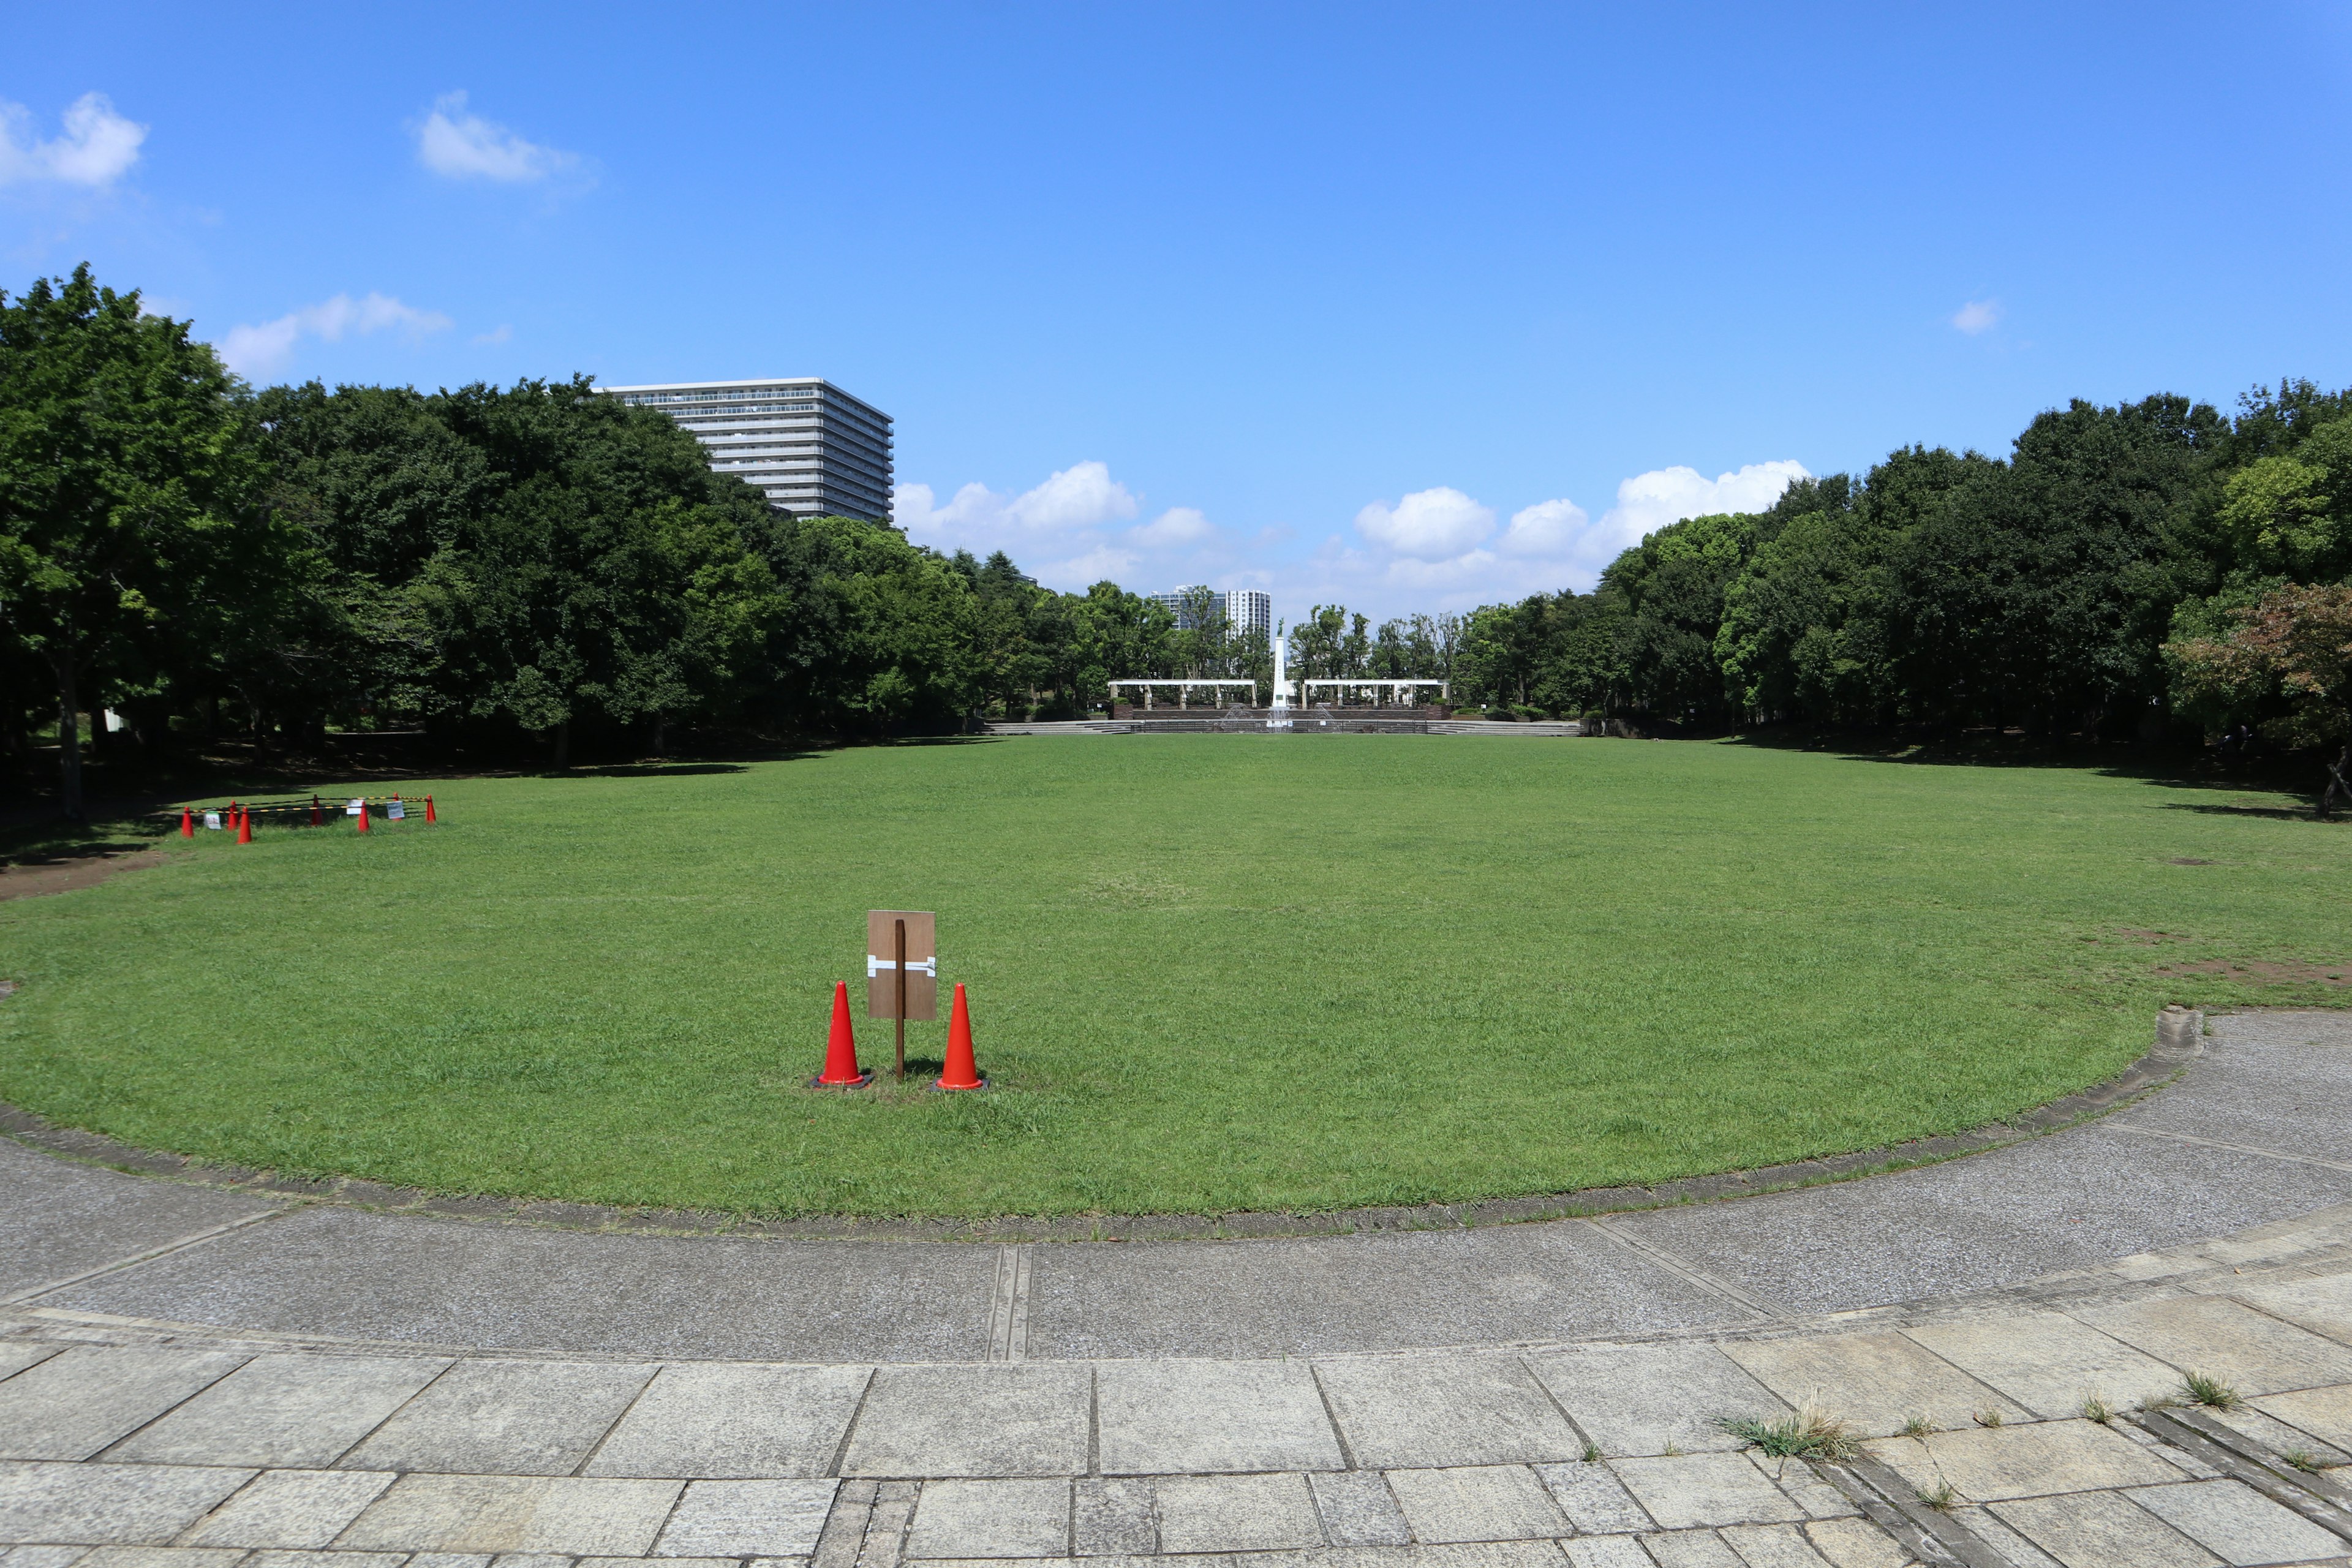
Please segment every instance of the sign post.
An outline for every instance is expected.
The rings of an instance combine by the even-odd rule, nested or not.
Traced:
[[[896,1079],[904,1081],[906,1020],[929,1021],[937,1018],[936,916],[929,911],[871,910],[868,919],[867,963],[867,1010],[869,1018],[889,1018],[896,1021]]]

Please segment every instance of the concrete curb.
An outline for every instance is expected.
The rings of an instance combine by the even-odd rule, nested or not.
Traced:
[[[138,1148],[96,1133],[58,1126],[35,1113],[0,1102],[0,1132],[30,1148],[86,1163],[208,1187],[366,1209],[593,1232],[829,1240],[888,1239],[993,1244],[1269,1238],[1467,1228],[1557,1220],[1702,1204],[1851,1180],[1931,1164],[2012,1145],[2105,1116],[2173,1081],[2200,1053],[2204,1014],[2168,1008],[2155,1046],[2116,1077],[2016,1117],[1955,1135],[1732,1173],[1656,1184],[1472,1202],[1313,1212],[1243,1212],[1217,1215],[1007,1216],[978,1221],[829,1215],[772,1220],[724,1213],[436,1193],[351,1177],[301,1178]]]

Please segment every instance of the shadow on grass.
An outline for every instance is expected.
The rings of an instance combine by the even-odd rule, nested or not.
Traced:
[[[2159,803],[2158,809],[2190,812],[2194,814],[2263,818],[2315,824],[2338,825],[2348,819],[2342,817],[2321,817],[2315,807],[2290,807],[2176,801]]]
[[[0,848],[0,868],[42,868],[111,858],[149,849],[154,839],[84,838],[73,839],[52,836],[21,840]]]
[[[551,772],[541,776],[551,779],[572,777],[584,778],[644,778],[740,773],[748,771],[749,763],[731,762],[709,762],[677,763],[650,762],[633,763],[610,764],[569,768],[560,773]],[[761,760],[782,761],[795,760],[804,752]]]

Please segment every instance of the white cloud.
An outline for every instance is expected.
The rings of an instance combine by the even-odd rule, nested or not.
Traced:
[[[1171,508],[1151,522],[1130,531],[1128,538],[1140,544],[1154,548],[1168,548],[1199,544],[1213,537],[1216,530],[1204,514],[1194,508]]]
[[[42,179],[103,189],[127,172],[136,161],[150,128],[117,114],[108,96],[93,90],[75,101],[62,115],[62,136],[48,140],[35,140],[30,111],[20,105],[0,100],[0,184]]]
[[[509,323],[501,325],[491,331],[475,335],[471,341],[477,344],[500,344],[510,341],[513,336],[513,329]]]
[[[1377,500],[1360,509],[1354,521],[1358,531],[1368,539],[1401,554],[1433,560],[1456,555],[1485,539],[1492,531],[1496,513],[1462,492],[1445,486],[1407,494],[1392,509]]]
[[[1506,554],[1531,557],[1556,556],[1566,552],[1591,524],[1584,510],[1565,498],[1539,502],[1515,512],[1497,548]]]
[[[309,336],[333,342],[350,334],[365,335],[389,328],[401,328],[415,335],[446,330],[454,324],[447,316],[411,306],[376,291],[357,300],[343,293],[259,325],[241,325],[232,328],[223,339],[219,349],[228,367],[247,377],[273,373],[287,363],[299,339]]]
[[[1950,318],[1950,324],[1961,332],[1972,335],[1981,334],[1999,322],[2002,316],[2002,309],[1997,300],[1969,301]]]
[[[436,101],[431,113],[415,130],[420,163],[435,173],[453,178],[478,178],[505,183],[532,183],[572,169],[579,163],[578,155],[529,142],[505,126],[467,111],[466,92],[448,93]]]
[[[1774,503],[1791,481],[1811,477],[1802,465],[1790,459],[1748,465],[1710,480],[1685,465],[1650,471],[1622,481],[1617,490],[1617,505],[1602,515],[1598,531],[1617,542],[1610,554],[1673,522],[1697,516],[1759,511]]]

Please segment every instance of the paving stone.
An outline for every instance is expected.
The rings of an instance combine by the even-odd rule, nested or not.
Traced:
[[[663,1529],[654,1550],[663,1557],[703,1555],[734,1557],[759,1554],[785,1556],[813,1553],[840,1483],[830,1479],[721,1479],[695,1480],[688,1485]]]
[[[89,1458],[234,1371],[246,1359],[242,1354],[156,1349],[77,1346],[0,1382],[0,1459],[80,1459]]]
[[[1745,1568],[1737,1554],[1710,1529],[1642,1536],[1642,1542],[1660,1568]]]
[[[337,1542],[337,1546],[357,1550],[573,1553],[635,1556],[646,1553],[682,1489],[677,1481],[471,1475],[404,1475],[362,1514]]]
[[[2234,1293],[2263,1310],[2341,1343],[2352,1344],[2352,1272],[2322,1279],[2280,1282],[2242,1289]]]
[[[1070,1551],[1072,1486],[1066,1479],[944,1479],[924,1485],[906,1546],[907,1556],[917,1559],[984,1559],[1066,1555]]]
[[[1156,1552],[1158,1544],[1152,1485],[1147,1480],[1083,1478],[1076,1480],[1073,1500],[1072,1540],[1076,1556],[1096,1557],[1124,1553],[1145,1554]]]
[[[236,1550],[135,1546],[99,1548],[79,1560],[92,1568],[232,1568],[246,1553]]]
[[[0,1568],[69,1568],[92,1549],[80,1546],[21,1546],[13,1548],[0,1548]]]
[[[2281,1563],[2344,1554],[2345,1543],[2335,1535],[2235,1480],[2214,1480],[2145,1489],[2130,1493],[2131,1500],[2232,1565]]]
[[[1990,1504],[1990,1511],[2067,1568],[2214,1568],[2220,1560],[2123,1495],[2103,1491],[2092,1494],[2010,1500]]]
[[[1581,1441],[1525,1365],[1515,1356],[1465,1355],[1330,1361],[1317,1369],[1358,1466],[1370,1468],[1431,1468],[1465,1464],[1505,1464],[1570,1458],[1581,1453]]]
[[[332,1552],[301,1550],[263,1550],[244,1558],[240,1568],[401,1568],[409,1559],[405,1553]]]
[[[347,1468],[518,1476],[562,1476],[573,1472],[651,1378],[655,1369],[646,1365],[482,1360],[457,1363],[380,1426],[341,1462]]]
[[[2273,1415],[2254,1402],[2243,1402],[2231,1408],[2205,1407],[2201,1413],[2210,1419],[2279,1453],[2300,1450],[2321,1466],[2341,1466],[2352,1461],[2352,1455],[2346,1454],[2339,1447]],[[2294,1394],[2265,1396],[2265,1398],[2293,1400],[2301,1396]]]
[[[1971,1504],[1953,1508],[1948,1517],[1963,1531],[1991,1550],[2000,1560],[2014,1568],[2063,1568],[2063,1564],[2017,1533],[1982,1506]]]
[[[2005,1419],[2021,1419],[2026,1412],[1896,1331],[1826,1334],[1725,1345],[1725,1352],[1791,1407],[1811,1401],[1869,1436],[1899,1432],[1914,1416],[1923,1416],[1939,1428],[1964,1425],[1987,1408],[1999,1409]]]
[[[1401,1546],[1411,1542],[1412,1534],[1381,1471],[1356,1470],[1309,1475],[1309,1485],[1326,1537],[1334,1546]]]
[[[2254,1406],[2279,1420],[2339,1449],[2352,1450],[2352,1386],[2336,1386],[2264,1396],[2253,1401]]]
[[[1168,1552],[1216,1552],[1312,1547],[1323,1544],[1320,1528],[1304,1475],[1171,1477],[1156,1484],[1161,1548]]]
[[[1523,1465],[1399,1470],[1388,1471],[1387,1480],[1417,1539],[1426,1543],[1553,1539],[1574,1531],[1535,1473]]]
[[[592,1557],[573,1559],[572,1568],[738,1568],[739,1560],[731,1557],[681,1557],[661,1556],[646,1558]],[[779,1558],[753,1558],[754,1563],[806,1563],[806,1557]],[[332,1563],[320,1568],[337,1568]]]
[[[1560,1544],[1572,1568],[1655,1568],[1655,1560],[1647,1553],[1635,1537],[1627,1535],[1572,1539]]]
[[[1938,1432],[1925,1438],[1880,1439],[1865,1445],[1865,1449],[1924,1493],[1948,1481],[1963,1498],[1979,1502],[2112,1488],[2164,1484],[2178,1478],[2162,1461],[2114,1431],[2085,1420]]]
[[[491,1559],[488,1553],[422,1552],[412,1555],[408,1561],[408,1568],[488,1568]]]
[[[1800,1528],[1793,1525],[1727,1526],[1718,1532],[1748,1568],[1830,1568],[1824,1559]]]
[[[1310,1369],[1302,1363],[1219,1363],[1178,1361],[1113,1363],[1101,1366],[1096,1378],[1100,1469],[1106,1473],[1148,1474],[1341,1469],[1346,1465]]]
[[[1747,1457],[1797,1504],[1806,1518],[1815,1520],[1852,1517],[1859,1510],[1833,1488],[1822,1480],[1806,1461],[1793,1458],[1774,1458],[1751,1450]]]
[[[0,1462],[0,1541],[82,1544],[159,1544],[168,1542],[251,1479],[251,1469],[97,1464]]]
[[[37,1342],[0,1342],[0,1379],[5,1379],[58,1352],[62,1347]]]
[[[2191,1296],[2107,1305],[2080,1310],[2074,1314],[2184,1371],[2217,1376],[2248,1396],[2352,1382],[2352,1349],[2276,1320],[2228,1299]]]
[[[1667,1531],[1734,1523],[1800,1522],[1804,1517],[1802,1510],[1743,1454],[1710,1454],[1612,1460],[1611,1466],[1643,1508]]]
[[[887,1367],[877,1372],[840,1467],[843,1476],[971,1477],[1066,1476],[1087,1472],[1092,1374],[1084,1367],[1030,1363],[971,1367]]]
[[[405,1357],[350,1357],[297,1353],[259,1355],[116,1447],[108,1458],[131,1462],[302,1467],[330,1465],[450,1365],[446,1361]]]
[[[1869,1521],[1858,1518],[1811,1523],[1803,1529],[1816,1549],[1835,1568],[1906,1568],[1914,1562],[1909,1553]]]
[[[1654,1530],[1656,1525],[1604,1463],[1575,1461],[1540,1465],[1534,1468],[1568,1519],[1579,1531],[1588,1533],[1632,1533]]]
[[[2051,1418],[2078,1415],[2086,1398],[2095,1394],[2117,1409],[2175,1391],[2181,1381],[2176,1369],[2064,1314],[2046,1311],[1974,1317],[1911,1327],[1907,1336],[2037,1415]]]
[[[719,1363],[666,1365],[636,1399],[583,1470],[594,1476],[729,1479],[822,1477],[829,1471],[870,1374],[867,1368],[849,1366],[767,1366]]]
[[[279,1469],[260,1474],[186,1534],[186,1544],[201,1546],[317,1549],[326,1547],[395,1479],[387,1473]]]
[[[1654,1344],[1589,1346],[1528,1358],[1528,1364],[1588,1436],[1611,1457],[1663,1455],[1670,1445],[1684,1453],[1736,1450],[1743,1442],[1722,1429],[1718,1417],[1778,1419],[1789,1415],[1789,1406],[1712,1343],[1672,1342]]]
[[[499,1554],[492,1560],[491,1568],[572,1568],[573,1560],[567,1554],[541,1552],[514,1552]]]

